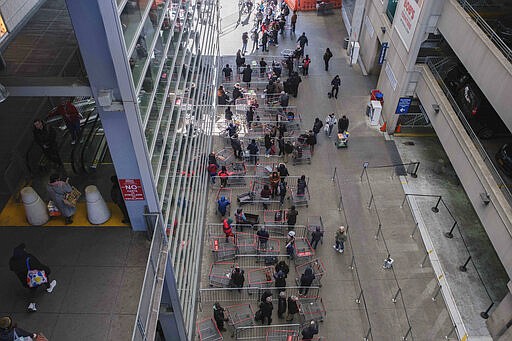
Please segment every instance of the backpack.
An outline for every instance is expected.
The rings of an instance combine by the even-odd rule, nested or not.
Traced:
[[[217,167],[216,165],[212,163],[212,165],[211,163],[208,167],[208,172],[211,173],[216,173],[217,171]]]

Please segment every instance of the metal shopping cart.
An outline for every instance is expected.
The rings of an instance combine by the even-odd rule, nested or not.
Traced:
[[[273,273],[274,268],[271,266],[268,267],[258,268],[250,270],[247,273],[248,286],[255,288],[268,288],[272,287],[274,282]]]
[[[292,161],[293,165],[304,164],[311,164],[311,151],[308,145],[299,143],[298,143],[294,146],[294,150],[292,156]]]
[[[303,264],[307,262],[311,261],[314,255],[314,250],[311,246],[309,240],[305,238],[297,238],[295,241],[295,264]]]
[[[310,198],[309,194],[309,190],[307,186],[303,194],[298,194],[296,188],[290,188],[290,198],[292,202],[296,207],[300,207],[303,206],[308,207],[308,203]]]
[[[310,216],[308,217],[307,218],[307,225],[308,235],[308,239],[311,239],[312,236],[312,232],[316,231],[318,227],[323,234],[325,230],[321,216]]]
[[[322,261],[319,259],[314,259],[314,260],[302,264],[296,265],[295,270],[296,268],[296,280],[297,286],[300,286],[300,276],[305,272],[306,268],[310,267],[313,271],[315,278],[312,283],[311,285],[314,286],[321,287],[321,280],[323,276],[325,273],[325,268]]]
[[[228,148],[223,148],[215,153],[218,162],[221,166],[230,164],[234,162],[235,158],[234,154],[232,149]]]
[[[216,324],[212,318],[211,318],[196,322],[196,327],[199,338],[200,341],[220,341],[224,339],[218,328]]]
[[[276,264],[278,260],[277,256],[279,255],[280,245],[280,240],[276,239],[269,238],[265,244],[258,242],[257,251],[258,256],[259,254],[258,261],[259,263],[263,263],[267,266]]]
[[[237,254],[255,254],[257,249],[257,242],[256,237],[254,234],[250,233],[237,233],[235,237],[235,241],[237,250]]]
[[[254,312],[250,304],[241,304],[224,307],[228,316],[229,324],[233,327],[234,331],[239,328],[243,327],[247,327],[254,326],[255,322],[254,321]]]
[[[282,210],[265,210],[264,213],[264,223],[266,226],[275,225],[282,225],[286,223],[288,218],[288,212],[287,208]]]
[[[300,320],[302,324],[313,320],[319,322],[323,322],[326,314],[326,310],[321,297],[317,296],[311,297],[299,297],[298,301]]]
[[[229,287],[231,277],[231,273],[233,269],[235,264],[232,262],[218,262],[212,264],[210,268],[209,279],[209,286],[214,287],[225,288]]]
[[[266,334],[266,341],[293,341],[298,340],[298,332],[293,330],[268,330]]]
[[[247,183],[246,182],[245,176],[247,172],[246,168],[245,163],[241,162],[235,162],[226,166],[227,169],[229,174],[228,181],[228,185],[233,186],[243,186]]]
[[[235,258],[236,251],[236,247],[234,243],[234,237],[228,237],[229,242],[225,243],[225,236],[213,236],[210,242],[210,248],[212,252],[215,262],[229,260],[231,260]]]

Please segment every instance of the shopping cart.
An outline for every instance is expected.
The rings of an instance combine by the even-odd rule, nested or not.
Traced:
[[[196,322],[196,327],[199,338],[200,341],[220,341],[224,339],[218,328],[216,324],[212,318],[211,318]]]
[[[255,322],[254,321],[254,313],[251,305],[247,303],[248,304],[241,304],[229,306],[225,307],[228,317],[229,323],[233,328],[235,330],[242,327],[247,327],[254,326]]]
[[[282,225],[286,223],[288,218],[288,210],[284,209],[285,210],[265,210],[264,213],[264,223],[266,226],[273,225]]]
[[[266,334],[266,341],[293,341],[298,340],[298,332],[293,330],[268,330]]]
[[[273,163],[259,163],[255,169],[255,173],[256,177],[258,177],[260,182],[267,184],[269,184],[269,177],[271,173],[275,168],[275,164]]]
[[[308,239],[311,240],[312,236],[312,234],[318,227],[322,233],[325,233],[325,231],[323,223],[321,216],[311,216],[307,217],[307,225]]]
[[[311,151],[308,145],[300,145],[300,144],[295,146],[292,156],[292,161],[293,165],[304,164],[311,164]]]
[[[323,322],[326,314],[326,310],[321,297],[314,296],[312,297],[299,297],[298,301],[299,311],[300,318],[301,324],[309,322],[313,320],[319,322]]]
[[[237,233],[235,237],[235,241],[237,250],[237,254],[255,254],[257,249],[257,242],[256,237],[254,234],[250,233]]]
[[[295,51],[291,49],[285,49],[280,52],[280,55],[286,58],[291,57],[293,57]]]
[[[229,242],[225,243],[225,236],[213,236],[210,242],[210,248],[212,252],[215,262],[221,261],[230,260],[235,258],[236,250],[234,243],[234,238],[229,236]]]
[[[233,151],[231,148],[224,148],[214,153],[215,154],[218,162],[220,166],[221,166],[225,165],[226,166],[234,162],[235,158]]]
[[[212,264],[210,268],[209,279],[209,286],[213,287],[224,288],[229,287],[231,277],[231,273],[235,265],[233,262],[218,262]]]
[[[255,288],[269,288],[273,286],[273,280],[274,282],[273,273],[274,268],[271,266],[268,267],[258,268],[250,270],[247,273],[248,286]]]
[[[308,187],[306,187],[305,190],[304,194],[297,194],[297,189],[295,188],[290,188],[290,198],[292,202],[296,207],[300,207],[303,206],[308,207],[309,197],[310,199]]]
[[[314,276],[315,274],[315,278],[313,281],[311,285],[314,286],[321,287],[321,280],[323,276],[325,273],[325,268],[321,260],[319,259],[313,259],[315,260],[298,265],[295,266],[297,278],[296,279],[297,286],[300,286],[300,276],[305,272],[306,268],[310,267],[313,271]]]
[[[226,188],[221,187],[218,191],[216,197],[216,204],[220,198],[223,197],[225,197],[231,204],[232,193],[232,189],[228,188]],[[230,204],[227,208],[226,212],[226,216],[230,217],[230,210],[231,206]],[[215,212],[216,214],[220,214],[218,209],[216,209]]]
[[[303,264],[307,262],[311,261],[314,255],[314,250],[311,246],[309,240],[305,238],[297,238],[295,241],[295,264]]]
[[[233,186],[242,186],[246,185],[246,183],[245,176],[247,171],[246,168],[245,163],[241,162],[235,162],[226,166],[229,175],[228,180],[228,185]]]

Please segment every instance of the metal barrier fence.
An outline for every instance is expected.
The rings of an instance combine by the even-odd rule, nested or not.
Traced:
[[[235,340],[262,340],[264,339],[269,340],[297,340],[297,337],[301,334],[302,326],[299,324],[282,324],[278,325],[258,326],[242,327],[235,329]],[[270,338],[273,334],[274,338]]]
[[[501,176],[491,160],[492,160],[482,145],[479,138],[476,135],[453,97],[444,82],[437,69],[437,63],[446,61],[442,58],[427,58],[426,65],[428,66],[451,105],[461,122],[466,131],[493,177],[499,187],[504,195],[508,203],[512,205],[512,195],[506,183]]]
[[[282,225],[275,224],[254,224],[252,228],[254,232],[265,226],[269,232],[270,238],[281,239],[286,239],[289,228],[289,225],[284,224]],[[210,240],[212,237],[216,237],[223,234],[222,230],[223,224],[219,223],[208,223],[206,227],[206,231],[205,236],[206,240]],[[309,235],[307,226],[303,225],[295,225],[293,229],[296,238],[307,238]],[[232,224],[235,235],[237,230],[241,230],[239,226],[244,226],[242,233],[243,232],[250,232],[251,230],[250,226],[247,224],[240,225]],[[246,257],[250,255],[238,255],[241,257]],[[280,233],[279,229],[282,229],[283,233]]]
[[[508,61],[512,63],[512,50],[496,33],[487,23],[480,15],[471,5],[468,1],[464,0],[457,0],[461,6],[470,16],[495,45],[502,53],[506,57]]]

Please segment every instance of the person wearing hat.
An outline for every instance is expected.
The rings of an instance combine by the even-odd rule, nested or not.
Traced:
[[[37,333],[28,332],[20,328],[17,328],[10,317],[6,316],[0,318],[0,341],[8,341],[17,340],[21,337],[29,337],[35,340],[38,336]]]
[[[313,320],[312,320],[309,325],[305,327],[302,331],[302,340],[313,340],[311,339],[315,336],[314,335],[318,334],[318,328],[317,323]]]
[[[272,298],[271,296],[265,299],[265,301],[260,303],[260,309],[262,318],[261,321],[263,325],[265,322],[265,317],[267,320],[269,326],[272,322],[272,313],[273,309]]]
[[[279,103],[280,101],[280,106],[284,109],[286,109],[289,105],[289,96],[285,91],[281,91],[280,94]]]
[[[224,326],[224,322],[229,320],[225,317],[225,312],[224,314],[225,309],[217,302],[215,302],[213,306],[214,315],[214,319],[216,323],[217,327],[221,332],[226,331],[225,327]]]
[[[230,218],[226,218],[224,219],[223,220],[223,231],[226,237],[225,242],[228,243],[229,241],[229,237],[234,237],[231,224],[233,223],[233,220]]]
[[[232,287],[239,288],[238,291],[241,292],[241,288],[243,287],[245,281],[244,274],[244,270],[243,270],[237,265],[236,264],[234,268],[232,271],[230,279],[230,286]]]
[[[227,207],[231,204],[229,200],[224,197],[226,196],[221,196],[217,203],[218,205],[218,210],[222,217],[224,217],[225,216],[227,211]]]
[[[286,321],[289,321],[287,322],[293,321],[295,314],[298,313],[299,310],[297,302],[298,302],[298,297],[294,295],[290,295],[292,296],[288,297],[287,303],[287,307],[288,313],[287,311]]]
[[[23,286],[30,289],[29,302],[30,300],[27,310],[30,312],[36,312],[36,304],[33,300],[39,286],[45,285],[47,293],[52,293],[57,283],[55,280],[50,281],[51,268],[43,264],[33,255],[25,251],[25,244],[23,243],[13,248],[13,255],[9,261],[9,267],[11,271],[15,273]],[[27,281],[27,274],[29,270],[39,270],[40,272],[44,271],[46,278],[46,282],[42,283],[38,286],[30,287]]]
[[[286,313],[287,306],[287,302],[286,293],[283,291],[282,290],[279,294],[278,301],[278,318],[280,319],[284,318],[284,314]]]
[[[333,248],[340,253],[343,253],[344,251],[344,242],[347,240],[346,229],[344,226],[340,226],[336,232],[335,239],[335,245],[333,245]]]
[[[288,234],[288,238],[286,246],[286,251],[289,258],[293,260],[295,257],[295,231],[289,231]]]

